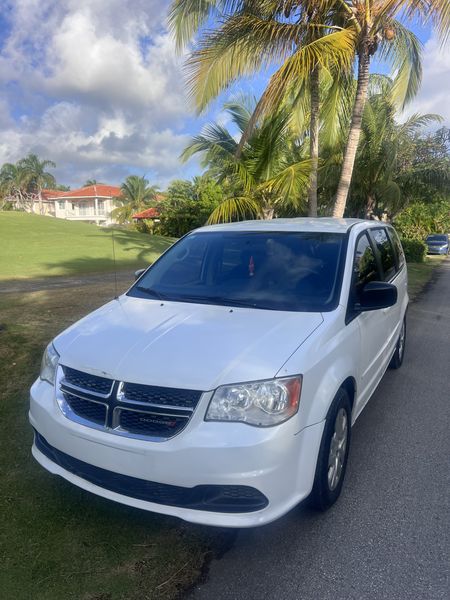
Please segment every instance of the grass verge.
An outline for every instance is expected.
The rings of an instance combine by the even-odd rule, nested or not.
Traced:
[[[0,238],[2,242],[2,250],[0,254],[0,280],[42,277],[60,275],[72,275],[96,272],[112,271],[114,267],[112,239],[112,230],[80,222],[74,222],[26,213],[12,211],[0,213]],[[114,229],[116,263],[118,269],[135,269],[148,266],[175,240],[159,236],[142,234],[134,231]]]
[[[438,267],[446,257],[442,256],[427,256],[424,263],[408,263],[408,289],[411,300],[414,300],[430,280],[436,267]]]
[[[191,526],[178,520],[129,508],[92,495],[44,471],[30,455],[32,433],[27,419],[29,387],[37,375],[42,351],[48,341],[69,324],[112,297],[113,287],[94,285],[82,287],[14,295],[6,294],[0,297],[0,416],[3,434],[0,438],[0,511],[3,516],[0,531],[0,586],[2,598],[20,600],[117,600],[173,599],[197,580],[206,561],[229,534],[218,530]]]

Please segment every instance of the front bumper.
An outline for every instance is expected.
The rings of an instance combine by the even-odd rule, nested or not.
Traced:
[[[187,428],[174,438],[163,442],[154,442],[125,438],[83,426],[64,417],[54,399],[54,388],[46,383],[38,380],[31,389],[30,422],[38,434],[32,451],[35,458],[44,468],[91,492],[118,502],[146,510],[175,516],[191,522],[224,527],[251,527],[271,522],[287,512],[311,492],[324,422],[297,431],[295,418],[275,428],[256,428],[244,424],[207,422],[203,420],[205,406],[199,405]],[[211,503],[202,511],[202,503],[187,501],[196,497],[199,486],[205,493],[207,498],[211,498],[211,489],[225,489],[228,496],[231,488],[238,499],[242,490],[264,501],[246,505],[225,505],[220,491],[217,497],[217,511]],[[163,491],[156,502],[147,500],[147,496],[136,490],[152,488],[158,485]],[[59,459],[39,443],[41,437],[49,447],[73,460],[70,464]],[[176,486],[178,491],[186,489],[186,498],[174,503],[171,494]],[[107,476],[107,481],[115,481],[114,485],[104,484],[98,473]],[[72,463],[79,466],[83,468],[72,468]]]
[[[428,246],[427,248],[427,252],[428,254],[437,255],[447,255],[449,251],[449,250],[448,246],[442,247],[436,247]]]

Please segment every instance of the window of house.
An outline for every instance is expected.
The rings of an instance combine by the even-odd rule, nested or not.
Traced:
[[[87,216],[91,214],[92,213],[91,209],[90,204],[89,202],[80,202],[79,205],[79,215],[82,216]]]
[[[58,201],[58,206],[60,210],[64,210],[65,208],[65,201]]]
[[[100,215],[104,215],[105,213],[105,201],[101,199],[99,199],[98,202],[98,214]]]

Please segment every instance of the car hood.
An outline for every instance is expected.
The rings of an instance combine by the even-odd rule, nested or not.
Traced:
[[[255,380],[273,377],[292,354],[323,321],[321,313],[288,312],[173,302],[164,302],[122,296],[87,316],[60,334],[54,342],[61,364],[80,370],[124,381],[206,391],[226,383]]]

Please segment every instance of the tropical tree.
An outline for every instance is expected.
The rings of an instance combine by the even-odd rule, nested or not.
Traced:
[[[333,76],[351,71],[354,28],[335,27],[331,21],[333,2],[310,2],[255,0],[230,1],[222,0],[173,0],[170,21],[180,47],[184,46],[198,30],[202,30],[200,41],[187,63],[190,73],[190,90],[198,110],[203,110],[212,99],[239,77],[254,73],[273,63],[279,67],[272,77],[242,135],[241,141],[236,150],[238,155],[242,150],[258,120],[279,111],[285,101],[290,103],[292,115],[298,120],[298,111],[304,116],[308,113],[309,135],[310,179],[308,193],[310,215],[316,216],[317,212],[317,179],[321,75]],[[216,29],[203,30],[205,24],[209,27],[212,21]],[[328,86],[328,90],[336,93],[336,88]]]
[[[162,235],[179,237],[196,228],[204,225],[213,211],[221,202],[224,196],[223,187],[208,175],[195,176],[192,181],[186,180],[175,180],[171,182],[165,193],[165,199],[159,205],[159,213],[160,223],[157,228]]]
[[[151,207],[156,199],[158,190],[158,186],[150,186],[148,180],[143,177],[135,175],[130,175],[121,186],[121,196],[115,199],[117,206],[112,212],[112,216],[117,219],[120,223],[130,223],[132,215]]]
[[[443,38],[447,35],[450,22],[450,4],[447,0],[340,0],[335,3],[340,15],[354,32],[353,42],[355,55],[357,59],[357,86],[351,119],[335,201],[333,216],[341,218],[344,214],[349,190],[361,131],[364,109],[368,93],[370,64],[373,57],[377,54],[379,59],[390,64],[396,76],[393,92],[397,103],[402,109],[415,95],[420,87],[422,70],[421,65],[421,47],[418,38],[400,22],[397,17],[405,16],[409,18],[417,17],[423,20],[433,20]]]
[[[309,81],[311,105],[310,122],[310,154],[315,168],[316,163],[317,133],[317,71],[325,70],[336,82],[330,89],[338,90],[355,58],[358,66],[357,84],[333,214],[339,217],[344,214],[359,138],[368,85],[370,62],[374,55],[390,64],[397,74],[395,87],[397,102],[402,106],[412,98],[417,91],[421,80],[420,45],[417,37],[396,18],[400,16],[433,20],[442,36],[447,34],[450,21],[449,0],[194,0],[173,0],[170,22],[181,48],[199,31],[201,36],[188,62],[190,73],[190,89],[199,110],[204,109],[211,100],[238,78],[254,73],[273,63],[282,64],[272,77],[257,107],[241,144],[237,150],[238,154],[257,119],[280,107],[297,90],[296,100],[305,96],[305,84]],[[310,197],[313,205],[314,169],[311,176]]]
[[[371,75],[369,83],[368,100],[365,106],[361,128],[361,132],[348,199],[349,214],[369,218],[391,218],[408,203],[425,197],[429,202],[443,194],[450,184],[450,167],[444,132],[423,136],[422,131],[423,127],[441,120],[440,115],[428,114],[414,114],[403,122],[399,122],[399,111],[394,99],[395,83],[388,77],[380,75]],[[345,132],[341,131],[341,137],[333,147],[324,146],[324,164],[320,172],[320,185],[321,197],[325,207],[333,204],[346,142]]]
[[[56,164],[50,160],[42,160],[35,154],[30,153],[28,156],[22,159],[17,163],[17,167],[21,175],[22,184],[26,187],[27,191],[36,195],[39,203],[39,213],[43,215],[42,189],[55,187],[56,183],[55,177],[51,173],[46,170],[50,167],[55,168]]]
[[[250,138],[238,154],[238,143],[230,130],[217,123],[209,123],[198,136],[194,137],[182,154],[182,159],[186,160],[196,153],[200,153],[203,158],[202,166],[207,167],[209,175],[216,179],[223,187],[225,198],[210,216],[209,222],[226,222],[251,217],[270,218],[287,210],[292,210],[298,213],[306,209],[306,192],[310,176],[311,164],[304,146],[292,133],[288,111],[284,110],[263,120],[253,128]],[[239,98],[224,105],[224,110],[229,116],[230,126],[237,130],[240,136],[247,129],[255,108],[255,100]]]
[[[387,77],[378,76],[372,79],[374,90],[369,91],[369,99],[365,107],[362,121],[360,142],[358,148],[349,202],[352,208],[352,214],[360,213],[367,218],[381,218],[384,214],[395,215],[408,200],[407,187],[408,180],[413,176],[412,172],[405,173],[401,165],[402,157],[409,148],[415,146],[415,134],[425,126],[443,119],[437,114],[414,114],[402,123],[396,122],[397,108],[394,101],[394,83]],[[445,174],[437,169],[433,178],[437,186],[446,179]],[[418,178],[416,172],[416,183]]]
[[[103,185],[102,183],[95,179],[89,179],[83,184],[82,188],[87,187],[94,185]]]

